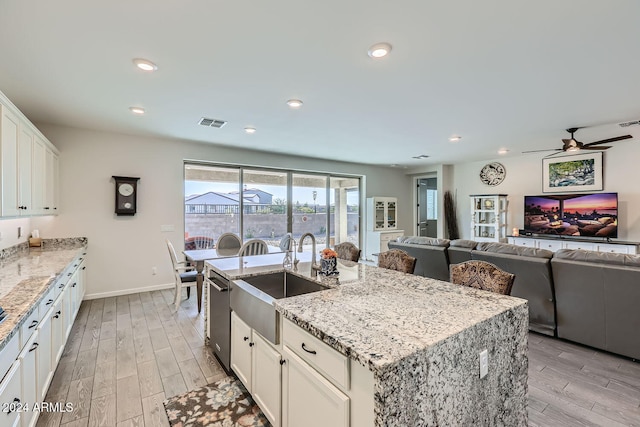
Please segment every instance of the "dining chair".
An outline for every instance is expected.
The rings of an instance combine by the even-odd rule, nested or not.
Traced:
[[[338,255],[337,257],[341,259],[357,262],[360,259],[361,251],[356,245],[350,242],[345,242],[334,245],[334,249]]]
[[[378,267],[399,271],[411,274],[414,272],[416,262],[416,258],[411,256],[405,251],[398,249],[392,249],[388,251],[378,254]]]
[[[221,250],[227,252],[231,252],[235,250],[236,254],[242,246],[242,241],[238,235],[234,233],[223,233],[218,239],[216,244],[216,248],[219,252]]]
[[[450,265],[450,281],[455,284],[463,285],[504,295],[510,295],[513,284],[516,275],[503,270],[491,263],[479,260],[472,260]]]
[[[214,234],[212,231],[206,231],[199,234],[199,235],[194,237],[195,248],[196,250],[207,249],[211,249],[215,247],[215,243]]]
[[[244,243],[242,247],[239,252],[239,256],[263,255],[269,253],[268,246],[266,242],[260,239],[253,239]]]
[[[174,303],[176,307],[179,305],[182,287],[186,287],[187,291],[187,299],[190,299],[190,286],[196,285],[197,277],[197,272],[195,267],[191,266],[185,261],[178,261],[175,250],[171,242],[167,239],[166,241],[173,267],[175,284],[175,296]]]

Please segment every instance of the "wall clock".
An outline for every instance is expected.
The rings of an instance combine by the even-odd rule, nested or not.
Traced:
[[[483,183],[490,186],[495,186],[501,183],[504,179],[506,175],[506,168],[502,164],[497,162],[493,162],[485,165],[480,172],[480,178]]]
[[[115,213],[118,215],[134,215],[136,212],[137,204],[136,200],[137,196],[137,181],[141,178],[129,177],[113,176],[115,183]]]

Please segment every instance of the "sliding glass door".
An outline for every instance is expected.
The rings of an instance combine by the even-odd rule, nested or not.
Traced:
[[[244,240],[259,238],[274,246],[278,246],[280,239],[289,231],[298,240],[304,233],[312,233],[316,238],[319,249],[345,241],[353,242],[360,247],[360,178],[330,174],[227,165],[216,165],[200,163],[185,163],[184,187],[185,191],[185,248],[193,248],[198,242],[209,241],[201,237],[210,237],[214,240],[226,231],[236,234]]]

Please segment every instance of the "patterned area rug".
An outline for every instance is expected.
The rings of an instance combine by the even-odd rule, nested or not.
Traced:
[[[168,399],[164,403],[169,422],[172,427],[199,427],[203,426],[222,427],[270,427],[270,424],[250,395],[239,380],[231,377],[227,378],[193,391]]]

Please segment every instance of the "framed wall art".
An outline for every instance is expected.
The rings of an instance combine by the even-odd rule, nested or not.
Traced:
[[[588,191],[599,191],[603,190],[603,166],[602,164],[603,152],[593,152],[593,153],[573,155],[569,156],[543,158],[543,193],[577,192]]]

